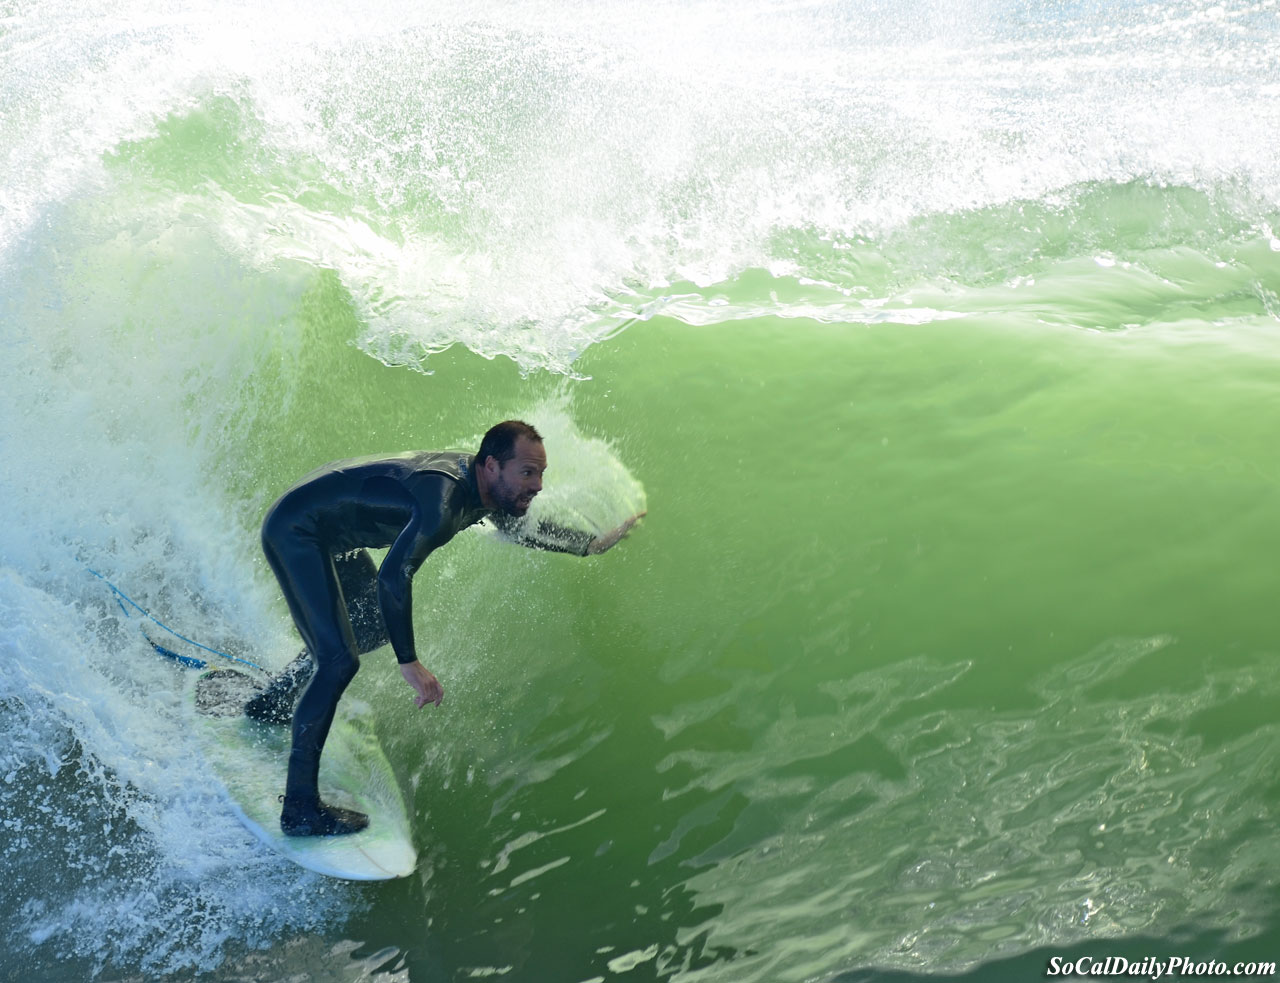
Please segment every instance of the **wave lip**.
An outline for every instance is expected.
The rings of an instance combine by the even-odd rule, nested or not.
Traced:
[[[1237,211],[1273,228],[1280,203],[1280,163],[1257,134],[1280,130],[1280,33],[1265,4],[1184,2],[1160,8],[1002,3],[969,10],[883,3],[856,11],[835,2],[796,7],[760,1],[738,11],[730,24],[717,4],[665,5],[658,14],[605,3],[579,5],[580,19],[546,3],[472,5],[464,17],[385,2],[358,17],[343,4],[280,7],[265,17],[246,8],[198,5],[180,15],[146,2],[102,4],[90,11],[48,5],[20,12],[6,25],[1,188],[0,249],[12,257],[48,208],[129,188],[121,213],[200,222],[241,259],[263,266],[298,261],[337,272],[368,327],[359,344],[385,362],[416,364],[456,343],[533,368],[571,374],[576,357],[681,283],[739,285],[756,269],[862,291],[878,262],[903,258],[854,249],[863,266],[841,269],[794,237],[907,245],[929,256],[934,246],[910,231],[989,212],[1016,223],[1015,208],[1052,206],[1086,188],[1152,186],[1226,199],[1239,188]],[[928,287],[957,271],[925,265]],[[856,322],[868,312],[850,304],[843,313]],[[1100,252],[1115,251],[1099,225]]]

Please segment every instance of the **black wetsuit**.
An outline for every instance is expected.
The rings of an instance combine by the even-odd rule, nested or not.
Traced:
[[[262,545],[299,631],[315,663],[315,673],[295,708],[285,802],[318,802],[317,782],[320,757],[339,699],[359,668],[358,656],[390,641],[400,664],[417,660],[412,621],[411,579],[428,556],[462,530],[489,517],[511,538],[527,546],[585,555],[593,536],[543,522],[534,535],[524,532],[522,523],[483,506],[473,470],[474,456],[461,452],[409,452],[395,456],[338,461],[310,474],[286,492],[268,511],[262,527]],[[365,548],[389,548],[379,569]]]

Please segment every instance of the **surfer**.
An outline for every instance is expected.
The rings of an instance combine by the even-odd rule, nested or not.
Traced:
[[[418,660],[412,622],[411,581],[426,558],[462,530],[486,518],[521,545],[586,556],[604,552],[622,539],[644,512],[631,517],[614,530],[599,536],[541,521],[531,530],[523,520],[540,489],[547,462],[541,434],[526,422],[511,420],[494,425],[484,436],[476,456],[460,452],[411,452],[391,457],[337,461],[310,474],[286,492],[267,512],[262,529],[263,548],[306,647],[301,655],[245,706],[246,715],[259,720],[292,724],[292,741],[280,825],[289,836],[334,835],[356,832],[368,824],[365,814],[322,803],[318,788],[319,760],[341,695],[359,669],[359,656],[389,642],[419,708],[442,701],[444,691],[437,677]],[[390,548],[378,569],[365,548]],[[295,710],[292,699],[310,675]]]

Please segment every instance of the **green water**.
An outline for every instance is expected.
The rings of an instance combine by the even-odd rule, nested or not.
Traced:
[[[429,378],[381,367],[322,335],[344,325],[337,295],[302,306],[331,362],[304,371],[335,395],[342,430],[286,417],[250,437],[278,458],[263,487],[275,488],[309,461],[345,455],[367,434],[415,446],[428,418],[447,433],[476,433],[495,414],[560,405],[604,436],[645,484],[650,515],[619,551],[583,562],[461,542],[419,575],[420,632],[443,650],[432,658],[449,694],[445,708],[424,721],[375,656],[356,686],[385,707],[388,744],[416,791],[425,858],[419,882],[377,891],[365,933],[402,951],[411,976],[505,970],[533,979],[610,978],[634,961],[633,979],[684,969],[693,979],[802,979],[842,961],[960,970],[1000,957],[1097,940],[1222,931],[1226,939],[1270,937],[1275,925],[1269,860],[1276,844],[1274,562],[1280,539],[1274,520],[1277,350],[1272,322],[1257,316],[1222,325],[1177,321],[1117,335],[994,314],[925,324],[836,325],[768,316],[699,328],[657,317],[588,352],[574,387],[459,352],[433,360]]]

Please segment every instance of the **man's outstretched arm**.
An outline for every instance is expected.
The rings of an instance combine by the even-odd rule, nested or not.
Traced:
[[[636,514],[629,518],[614,530],[594,538],[589,545],[587,551],[587,555],[595,555],[606,551],[614,546],[629,534],[632,527],[647,514],[647,510]]]
[[[545,519],[532,523],[525,523],[507,516],[496,516],[493,520],[498,529],[510,540],[526,547],[581,556],[596,555],[613,547],[626,536],[637,521],[647,513],[641,512],[629,518],[616,528],[600,535],[578,529],[570,528]]]

